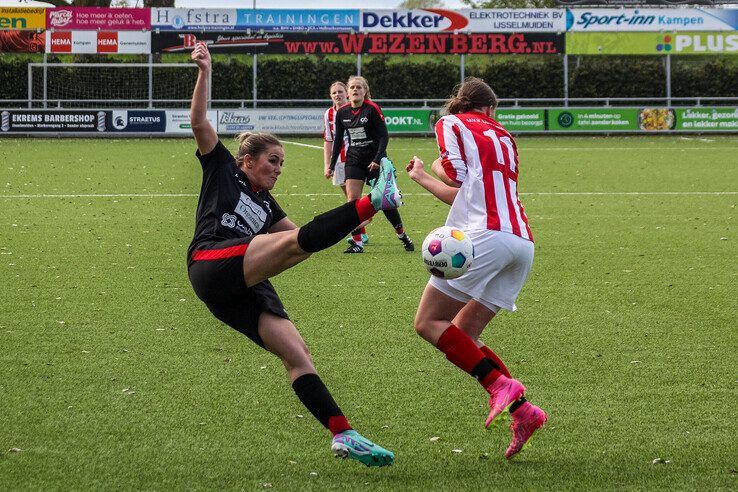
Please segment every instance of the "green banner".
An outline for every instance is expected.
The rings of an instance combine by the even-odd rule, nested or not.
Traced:
[[[700,131],[719,130],[738,130],[738,108],[691,108],[687,109],[674,109],[676,121],[675,130],[696,130]]]
[[[410,133],[433,132],[432,124],[437,120],[437,111],[430,110],[404,109],[382,109],[389,133]]]
[[[738,32],[734,31],[726,32],[691,32],[687,33],[627,32],[572,32],[566,34],[566,53],[572,55],[659,55],[672,54],[677,55],[738,54]]]
[[[593,131],[632,131],[638,129],[638,110],[631,108],[620,109],[608,108],[591,108],[587,109],[552,109],[548,111],[548,130]]]
[[[545,131],[545,109],[498,109],[494,118],[509,131],[513,132],[522,131]]]

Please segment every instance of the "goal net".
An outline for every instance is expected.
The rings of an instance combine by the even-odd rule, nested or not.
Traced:
[[[196,80],[197,73],[195,64],[92,63],[88,64],[58,63],[29,63],[29,95],[35,107],[76,108],[149,108],[188,107]]]

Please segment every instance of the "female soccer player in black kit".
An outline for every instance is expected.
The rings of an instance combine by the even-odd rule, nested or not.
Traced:
[[[306,345],[285,311],[281,301],[268,279],[306,259],[313,253],[338,243],[349,232],[380,210],[395,208],[401,204],[392,166],[383,166],[376,184],[369,195],[322,214],[300,228],[290,221],[270,193],[282,171],[284,151],[278,139],[270,134],[245,134],[239,136],[239,150],[235,159],[221,142],[206,116],[208,87],[211,59],[206,45],[200,42],[193,51],[192,60],[200,67],[190,110],[191,124],[198,149],[196,154],[202,166],[203,178],[196,216],[195,235],[188,252],[188,273],[195,292],[216,317],[280,358],[286,369],[294,390],[303,404],[333,435],[331,449],[336,456],[355,459],[369,466],[392,465],[394,454],[373,443],[353,430],[326,387],[317,374]]]
[[[357,200],[361,195],[364,183],[371,183],[378,175],[381,160],[387,157],[386,150],[388,142],[388,134],[383,115],[378,105],[370,100],[370,90],[366,80],[359,76],[351,76],[348,81],[348,96],[350,104],[346,104],[337,111],[335,119],[335,135],[330,170],[334,170],[344,139],[344,132],[348,133],[349,147],[346,153],[345,170],[347,201]],[[400,214],[396,209],[383,211],[407,251],[414,251],[414,245],[404,230]],[[352,232],[353,242],[344,253],[363,253],[363,245],[360,227]]]

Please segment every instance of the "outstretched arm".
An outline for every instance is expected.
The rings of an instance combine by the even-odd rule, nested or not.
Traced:
[[[209,79],[212,67],[211,57],[208,49],[205,43],[199,42],[192,53],[191,58],[197,65],[199,70],[197,79],[191,102],[190,115],[191,128],[201,155],[208,154],[214,149],[218,142],[218,137],[215,130],[207,119],[207,103],[209,84]]]
[[[425,171],[423,161],[415,155],[406,168],[410,178],[446,204],[452,204],[459,191],[458,185],[456,183],[452,186],[436,179],[431,176]],[[443,168],[438,158],[431,166],[435,173],[437,167]]]

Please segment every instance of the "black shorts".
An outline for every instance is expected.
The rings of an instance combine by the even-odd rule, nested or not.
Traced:
[[[358,164],[348,161],[345,165],[345,179],[352,179],[361,180],[367,182],[376,179],[379,175],[379,171],[378,169],[369,173],[368,169],[368,165],[371,163],[363,164]]]
[[[264,343],[258,333],[258,321],[262,312],[269,312],[285,319],[290,319],[279,297],[271,283],[267,279],[251,287],[246,287],[243,271],[243,255],[253,237],[201,244],[195,249],[189,262],[188,272],[191,283],[196,294],[206,305],[216,318],[245,335],[264,348]]]

